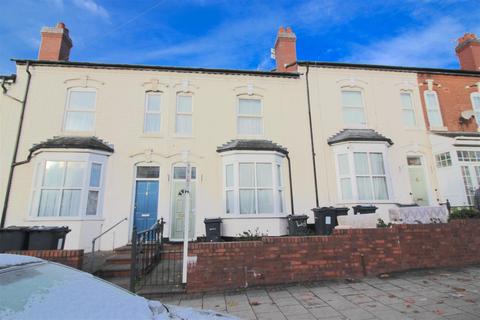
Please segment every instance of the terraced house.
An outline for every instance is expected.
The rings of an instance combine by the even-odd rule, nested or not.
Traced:
[[[423,90],[433,82],[420,80],[423,74],[461,74],[469,78],[479,72],[331,63],[297,60],[295,35],[290,28],[279,30],[275,44],[276,70],[271,72],[75,62],[68,61],[72,44],[67,27],[60,23],[55,28],[42,28],[42,41],[38,60],[15,60],[17,68],[16,76],[2,76],[3,92],[1,96],[1,193],[5,203],[2,221],[5,225],[68,225],[72,230],[67,239],[66,247],[88,249],[95,236],[123,219],[128,219],[101,240],[101,249],[109,249],[125,245],[134,226],[140,230],[148,228],[162,217],[166,223],[165,235],[172,241],[183,239],[184,228],[184,190],[187,177],[187,162],[191,164],[191,189],[190,239],[205,235],[204,218],[222,217],[222,236],[234,237],[245,231],[276,236],[287,234],[287,216],[291,214],[307,214],[313,223],[311,208],[326,206],[376,205],[379,215],[388,221],[388,209],[404,204],[435,205],[453,197],[444,188],[438,164],[442,158],[432,151],[433,134],[443,138],[432,129],[433,111],[422,112]]]

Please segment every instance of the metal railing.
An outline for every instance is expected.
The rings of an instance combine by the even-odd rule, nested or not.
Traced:
[[[91,267],[92,273],[94,268],[95,254],[95,242],[104,235],[116,227],[123,222],[128,220],[128,218],[123,218],[123,219],[119,221],[115,224],[97,236],[92,239],[92,243],[91,262]]]
[[[135,292],[136,284],[152,270],[158,263],[160,261],[161,253],[164,224],[165,224],[162,217],[161,220],[156,222],[150,229],[140,232],[138,232],[134,226],[132,233],[131,254],[130,285],[130,291]]]

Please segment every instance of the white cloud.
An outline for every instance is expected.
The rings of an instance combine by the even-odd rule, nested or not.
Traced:
[[[78,7],[88,11],[92,14],[95,15],[108,19],[110,15],[109,14],[107,10],[105,8],[98,4],[93,0],[73,0],[74,4]]]
[[[352,49],[353,54],[343,60],[351,62],[391,65],[441,67],[454,64],[456,60],[454,49],[456,42],[455,40],[465,32],[465,27],[458,21],[454,19],[446,17],[438,20],[429,25],[421,27],[417,26],[409,29],[400,34],[388,39],[372,43],[368,45],[354,45]]]

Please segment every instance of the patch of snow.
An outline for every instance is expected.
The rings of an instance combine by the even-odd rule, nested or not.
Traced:
[[[0,254],[0,269],[3,268],[20,265],[39,262],[43,261],[44,260],[35,257],[19,255],[11,254]]]

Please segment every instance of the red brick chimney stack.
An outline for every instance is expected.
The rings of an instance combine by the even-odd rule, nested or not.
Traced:
[[[280,72],[296,72],[298,68],[296,64],[292,66],[286,67],[288,65],[297,61],[296,56],[296,36],[290,27],[284,28],[280,26],[274,48],[275,50],[276,70]]]
[[[69,30],[65,26],[64,22],[60,22],[54,27],[43,27],[41,30],[41,42],[38,56],[38,60],[63,61],[69,61],[70,50],[73,46],[72,40],[69,36]]]
[[[476,71],[480,71],[480,41],[475,34],[471,33],[465,33],[464,36],[458,39],[458,43],[455,49],[457,55],[460,63],[461,69],[465,70]]]

